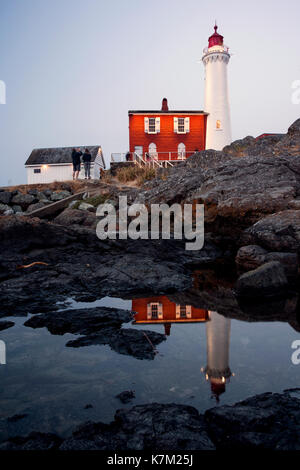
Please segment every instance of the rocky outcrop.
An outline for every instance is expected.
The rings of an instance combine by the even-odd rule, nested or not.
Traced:
[[[298,253],[280,252],[269,252],[265,249],[260,246],[256,245],[248,245],[240,248],[237,253],[235,260],[237,266],[240,271],[247,271],[255,269],[264,264],[271,261],[277,261],[281,263],[284,268],[285,272],[288,277],[296,277],[298,273]]]
[[[232,157],[241,157],[250,155],[263,156],[278,156],[282,155],[289,156],[299,156],[300,150],[300,119],[297,119],[289,128],[287,134],[275,134],[267,135],[261,138],[256,139],[250,136],[243,139],[238,140],[227,146],[223,150],[224,153]]]
[[[66,345],[69,347],[80,347],[94,345],[108,345],[114,350],[120,354],[130,355],[138,359],[154,359],[156,352],[155,346],[165,340],[165,336],[157,332],[125,328],[121,328],[122,323],[127,323],[134,318],[131,312],[119,309],[101,307],[90,309],[66,310],[33,316],[29,320],[25,322],[25,326],[33,328],[39,328],[46,327],[51,334],[60,335],[67,333],[77,334],[82,335],[77,339],[68,341]]]
[[[15,323],[11,321],[0,321],[0,331],[13,327]]]
[[[149,405],[139,405],[127,410],[118,410],[115,416],[115,421],[108,425],[101,423],[88,423],[78,428],[70,439],[66,439],[59,449],[64,450],[87,449],[110,450],[116,449],[129,450],[171,450],[175,451],[190,450],[214,450],[215,446],[208,436],[203,419],[195,408],[189,406],[169,404],[162,405],[154,403]]]
[[[238,296],[240,296],[252,298],[253,296],[262,297],[269,295],[278,295],[283,293],[288,287],[288,281],[281,263],[277,261],[272,261],[262,265],[254,270],[249,271],[240,276],[236,284],[236,291]]]
[[[135,398],[135,392],[131,390],[129,391],[124,391],[115,396],[124,404],[126,404],[128,403],[133,399]]]
[[[14,437],[0,444],[0,450],[95,450],[124,451],[128,450],[163,451],[223,450],[256,450],[260,449],[271,450],[300,450],[300,392],[298,388],[281,393],[266,393],[252,397],[232,405],[219,406],[206,411],[204,415],[199,414],[197,410],[190,406],[171,404],[161,404],[155,403],[135,406],[127,410],[123,409],[117,411],[114,420],[110,424],[87,422],[77,427],[69,438],[63,439],[53,434],[33,433],[26,437]]]
[[[247,449],[300,450],[300,395],[298,390],[286,392],[282,394],[274,393],[267,393],[255,396],[231,406],[226,405],[208,410],[205,414],[205,418],[209,431],[209,435],[218,449]]]
[[[0,450],[28,450],[49,451],[58,450],[63,441],[64,440],[52,433],[48,433],[32,432],[28,436],[24,437],[19,436],[8,440],[0,445]]]
[[[95,299],[106,295],[121,296],[133,294],[150,293],[157,295],[185,289],[192,284],[191,271],[194,267],[211,263],[222,257],[222,251],[216,248],[213,242],[208,240],[200,252],[186,251],[184,240],[108,240],[100,241],[97,237],[95,231],[84,227],[68,227],[54,223],[49,223],[40,219],[11,216],[0,219],[0,235],[1,251],[0,255],[1,307],[0,317],[8,313],[19,314],[30,312],[36,312],[38,308],[45,308],[49,312],[55,302],[67,296],[77,298],[87,294]],[[38,292],[35,286],[39,286]]]
[[[55,216],[54,222],[61,225],[68,227],[73,226],[78,226],[89,227],[95,229],[98,221],[94,212],[87,211],[70,208],[67,208],[56,217]]]
[[[291,252],[296,253],[300,252],[300,210],[283,210],[263,218],[252,226],[245,230],[241,237],[240,244],[256,244],[268,251],[285,252]]]
[[[10,191],[6,190],[0,191],[0,215],[8,215],[7,211],[13,214],[19,212],[30,213],[35,210],[57,201],[63,200],[71,195],[71,191],[67,190],[63,190],[59,191],[48,189],[41,191],[37,189],[28,189],[28,188],[21,191],[15,189]]]

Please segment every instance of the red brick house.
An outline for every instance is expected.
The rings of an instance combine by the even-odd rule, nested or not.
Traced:
[[[169,110],[166,97],[162,102],[162,106],[161,110],[132,110],[128,111],[129,119],[129,145],[131,154],[136,153],[145,159],[166,160],[172,160],[185,159],[197,151],[205,150],[206,128],[207,113],[200,110],[189,111],[187,110]]]

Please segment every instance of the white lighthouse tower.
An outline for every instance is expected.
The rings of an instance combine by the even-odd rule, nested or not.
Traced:
[[[206,149],[222,150],[223,147],[231,143],[231,130],[230,113],[228,93],[227,72],[227,67],[230,57],[228,51],[228,47],[223,44],[223,36],[217,33],[217,25],[214,26],[215,31],[213,35],[209,37],[208,47],[203,50],[204,54],[202,60],[205,67],[205,95],[204,110],[208,113],[206,135]]]

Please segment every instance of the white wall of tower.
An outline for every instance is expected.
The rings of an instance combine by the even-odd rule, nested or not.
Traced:
[[[227,67],[230,56],[227,51],[227,48],[223,46],[215,46],[207,49],[202,59],[205,67],[205,91],[204,110],[209,114],[207,118],[206,145],[206,149],[222,150],[223,147],[231,143],[231,128],[227,73]]]

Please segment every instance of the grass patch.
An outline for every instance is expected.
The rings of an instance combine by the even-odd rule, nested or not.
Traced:
[[[136,180],[137,184],[140,186],[146,181],[150,180],[156,177],[156,170],[153,168],[145,167],[141,168],[136,165],[134,166],[130,166],[121,168],[116,172],[116,176],[119,181],[123,183]]]

